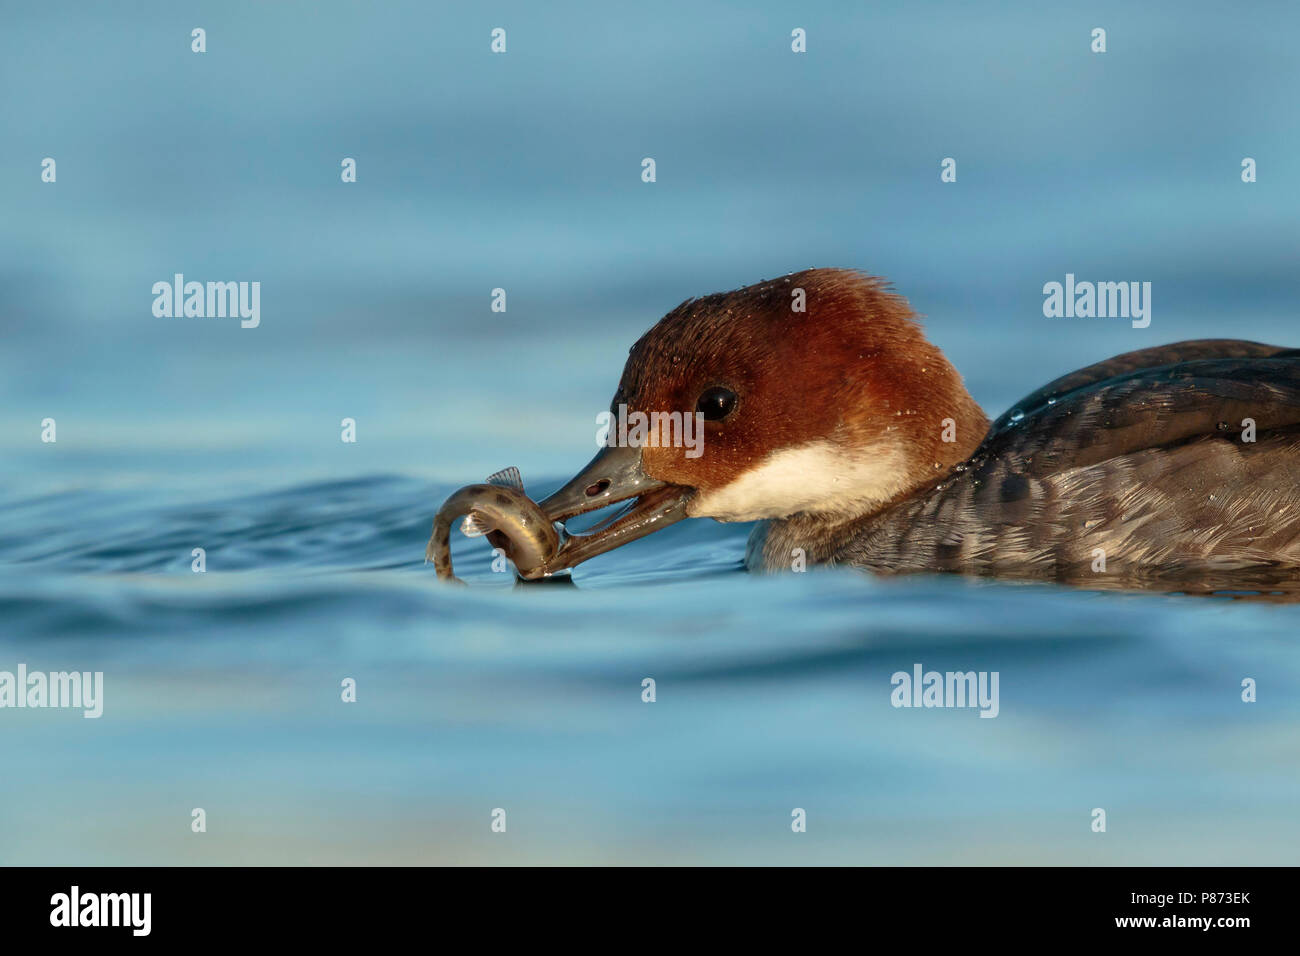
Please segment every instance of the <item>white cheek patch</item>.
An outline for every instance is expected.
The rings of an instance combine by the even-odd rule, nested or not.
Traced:
[[[784,517],[801,512],[850,515],[860,513],[889,500],[906,488],[907,478],[903,454],[899,446],[882,444],[853,449],[822,440],[776,452],[726,485],[706,494],[697,494],[687,509],[691,517],[711,517],[724,521],[748,521]]]

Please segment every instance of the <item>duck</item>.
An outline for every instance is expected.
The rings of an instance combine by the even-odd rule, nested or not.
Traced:
[[[1300,350],[1239,339],[1202,339],[1138,349],[1078,369],[1040,386],[991,423],[945,355],[927,339],[912,306],[884,279],[854,270],[820,268],[684,301],[632,345],[609,409],[693,415],[702,428],[702,447],[692,456],[670,443],[607,442],[583,469],[538,504],[556,524],[620,503],[623,509],[585,533],[570,533],[543,570],[552,575],[689,517],[754,523],[743,562],[751,572],[799,571],[811,565],[846,566],[882,575],[941,572],[1112,588],[1173,591],[1256,590],[1300,584]]]

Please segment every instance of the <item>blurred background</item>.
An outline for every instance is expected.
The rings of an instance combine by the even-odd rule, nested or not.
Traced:
[[[754,580],[739,571],[747,527],[691,521],[579,567],[574,588],[510,588],[481,541],[457,540],[456,566],[477,588],[440,589],[422,558],[432,514],[449,491],[512,464],[539,496],[586,462],[630,343],[681,300],[815,266],[854,267],[891,278],[992,416],[1057,374],[1122,351],[1188,338],[1225,335],[1295,345],[1300,250],[1294,6],[1190,3],[1069,5],[674,3],[619,9],[597,4],[333,2],[15,6],[0,40],[0,669],[103,670],[106,714],[0,710],[0,863],[1296,863],[1300,752],[1296,609],[1232,601],[1104,594],[943,578],[880,582],[850,571]],[[1001,716],[890,708],[888,675],[913,666],[1001,672]],[[1152,282],[1152,321],[1044,318],[1042,285],[1065,277]],[[262,322],[153,316],[153,282],[260,281]],[[1240,702],[1242,678],[1259,680],[1259,703]],[[189,832],[193,807],[207,810],[208,833]],[[808,833],[790,832],[792,808],[808,811]],[[1090,832],[1094,807],[1108,810],[1108,833]],[[957,183],[939,182],[944,157],[957,159]],[[1258,183],[1241,182],[1242,158],[1258,161]],[[339,701],[343,678],[357,680],[357,703]],[[507,53],[489,52],[494,27],[506,29]],[[357,183],[339,181],[343,158],[356,159]],[[658,701],[641,702],[642,678],[656,678]],[[1107,30],[1107,53],[1090,52],[1094,27]],[[657,183],[641,182],[642,158],[656,159]],[[356,419],[357,442],[340,441],[341,419]],[[488,829],[496,807],[508,811],[507,833]],[[807,53],[791,52],[792,29],[807,31]],[[57,182],[41,182],[43,158],[57,160]],[[40,441],[44,418],[57,421],[57,443]],[[206,30],[206,53],[191,52],[193,28]]]

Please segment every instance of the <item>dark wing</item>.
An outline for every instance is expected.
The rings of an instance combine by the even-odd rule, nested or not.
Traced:
[[[1255,423],[1256,434],[1300,423],[1300,355],[1284,353],[1270,357],[1202,359],[1138,369],[1074,388],[1056,397],[1046,393],[1043,401],[1026,409],[1019,405],[1002,425],[997,422],[965,468],[978,468],[989,461],[1011,457],[1023,461],[1026,475],[1097,463],[1111,457],[1181,443],[1200,436],[1236,436],[1243,431],[1247,418]]]
[[[995,425],[973,456],[927,491],[867,523],[859,539],[840,553],[841,561],[883,570],[941,570],[1051,578],[1101,586],[1145,586],[1162,579],[1186,579],[1191,573],[1285,566],[1289,579],[1300,585],[1300,352],[1252,343],[1188,343],[1122,356],[1066,377],[1064,390],[1045,387]],[[1242,354],[1232,357],[1194,358],[1153,366],[1140,365],[1152,356],[1187,355],[1204,347],[1221,356],[1224,345]],[[1106,555],[1104,573],[1093,570],[1098,553]],[[1098,368],[1122,369],[1116,374],[1096,379]]]
[[[1144,369],[1190,361],[1215,358],[1253,358],[1300,354],[1300,350],[1237,339],[1203,339],[1185,341],[1128,352],[1063,375],[1027,395],[993,423],[990,434],[1010,425],[1021,416],[1031,414],[1051,400],[1058,400],[1068,392],[1115,377]]]

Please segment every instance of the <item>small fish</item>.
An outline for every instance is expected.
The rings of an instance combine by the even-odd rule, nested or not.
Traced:
[[[512,466],[489,475],[485,481],[489,484],[512,488],[521,493],[525,492],[521,476],[517,467]],[[462,523],[461,530],[462,534],[467,537],[476,537],[488,534],[492,529],[489,524],[471,511]]]
[[[495,474],[485,483],[468,485],[453,493],[436,514],[425,558],[433,562],[439,579],[459,581],[453,574],[449,542],[451,529],[457,517],[468,516],[462,529],[470,537],[498,531],[504,539],[503,550],[515,565],[520,577],[529,580],[542,576],[542,569],[559,549],[559,536],[554,526],[545,516],[536,503],[524,493],[518,469],[509,468]]]

